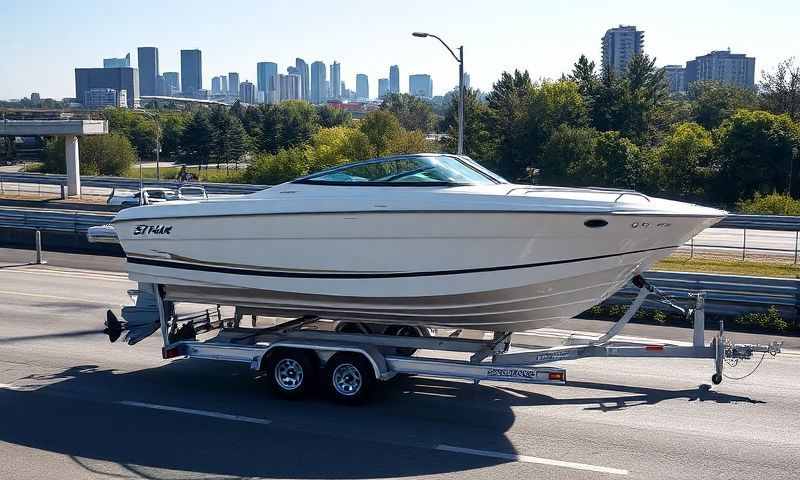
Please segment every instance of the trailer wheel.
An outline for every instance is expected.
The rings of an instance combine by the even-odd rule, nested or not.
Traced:
[[[712,375],[712,383],[715,385],[719,385],[722,381],[722,375],[718,373],[716,373]]]
[[[397,325],[392,325],[387,328],[384,333],[384,335],[410,337],[420,337],[421,335],[420,331],[415,327],[411,326]],[[417,349],[409,347],[396,347],[396,353],[401,356],[411,356],[415,353]]]
[[[376,379],[372,365],[361,354],[349,353],[337,353],[326,363],[322,379],[323,385],[333,400],[346,404],[361,404],[368,398]]]
[[[264,371],[267,377],[271,390],[278,395],[287,398],[299,398],[312,389],[316,383],[318,369],[309,352],[296,349],[279,349],[272,352],[268,358]]]

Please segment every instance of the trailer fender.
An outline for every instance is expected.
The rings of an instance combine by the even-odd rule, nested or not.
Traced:
[[[320,359],[324,363],[337,352],[349,352],[361,354],[369,361],[373,368],[377,380],[389,380],[394,374],[390,370],[384,357],[376,347],[369,345],[319,340],[307,340],[297,339],[295,340],[279,340],[269,344],[262,354],[253,358],[250,365],[252,370],[261,370],[271,352],[278,348],[293,348],[313,351]]]

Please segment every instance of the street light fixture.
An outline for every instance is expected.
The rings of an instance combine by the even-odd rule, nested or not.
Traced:
[[[458,47],[459,55],[456,55],[452,49],[439,37],[433,34],[422,32],[413,32],[412,35],[419,38],[432,37],[437,39],[451,54],[459,64],[459,86],[458,137],[458,154],[462,156],[463,152],[464,113],[464,90],[463,79],[464,75],[463,62],[463,46]]]

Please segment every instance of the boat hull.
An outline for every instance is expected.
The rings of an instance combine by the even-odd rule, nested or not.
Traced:
[[[131,221],[115,222],[115,228],[127,255],[131,279],[165,285],[168,300],[205,302],[256,307],[277,316],[314,315],[330,319],[439,326],[500,331],[518,331],[555,325],[603,301],[625,284],[717,219],[712,217],[627,214],[579,214],[516,212],[350,212],[319,214],[248,215],[217,217],[160,218],[155,222]]]

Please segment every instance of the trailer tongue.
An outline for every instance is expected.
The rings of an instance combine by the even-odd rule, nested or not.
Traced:
[[[718,333],[707,346],[704,342],[704,299],[701,293],[695,295],[695,309],[684,310],[639,276],[633,282],[639,289],[638,295],[623,316],[599,339],[580,344],[537,349],[514,347],[511,332],[494,332],[493,338],[484,340],[463,338],[457,330],[445,337],[427,328],[405,325],[382,325],[346,322],[326,322],[318,317],[308,316],[261,328],[255,327],[260,310],[246,305],[236,305],[232,316],[226,318],[220,307],[182,315],[176,314],[175,303],[163,286],[140,283],[138,290],[129,292],[136,299],[135,305],[123,307],[121,322],[112,311],[108,311],[105,332],[113,343],[125,332],[125,339],[131,346],[160,329],[163,336],[163,358],[184,357],[247,363],[254,372],[264,376],[276,393],[290,397],[303,396],[317,380],[334,399],[348,403],[357,403],[366,399],[375,382],[388,380],[399,373],[485,381],[550,384],[566,384],[566,370],[557,366],[542,366],[549,363],[592,357],[707,358],[714,360],[713,384],[722,383],[724,363],[750,359],[756,353],[775,355],[781,351],[781,343],[773,342],[767,345],[733,344],[726,335],[721,321]],[[691,345],[622,345],[614,340],[651,294],[693,318],[694,325]],[[424,356],[428,350],[462,355],[462,359],[433,358]],[[217,330],[217,335],[204,341],[198,340],[198,335]],[[252,317],[252,326],[247,328],[240,326],[245,315]],[[206,304],[214,299],[198,298],[188,300]]]

